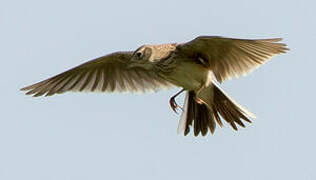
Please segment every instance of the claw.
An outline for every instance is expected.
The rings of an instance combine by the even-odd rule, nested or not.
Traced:
[[[174,112],[178,114],[177,109],[180,108],[183,112],[183,108],[176,103],[175,98],[185,90],[183,89],[176,94],[170,98],[169,102],[171,107]]]
[[[177,109],[180,108],[183,112],[183,108],[176,103],[175,98],[176,97],[171,97],[173,98],[170,98],[169,102],[171,107],[174,112],[178,114],[178,113]]]
[[[169,101],[171,109],[176,113],[178,114],[177,109],[178,105],[175,100],[176,99],[172,97],[172,99],[171,97]]]

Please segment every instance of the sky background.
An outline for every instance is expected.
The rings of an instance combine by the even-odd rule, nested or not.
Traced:
[[[60,0],[50,1],[30,0],[26,1],[2,0],[0,8],[0,80],[1,84],[0,119],[0,180],[57,180],[152,179],[156,180],[193,179],[237,179],[248,180],[285,179],[289,180],[306,179],[316,179],[316,160],[315,76],[316,57],[315,53],[316,27],[315,1],[268,0],[262,1],[245,0],[233,1],[171,1],[167,0],[151,1],[120,1],[96,1]],[[91,59],[116,51],[133,50],[146,43],[186,42],[199,35],[217,35],[239,38],[267,38],[282,37],[291,50],[289,53],[275,57],[262,67],[245,77],[224,82],[221,87],[238,102],[257,115],[256,119],[244,129],[234,132],[226,123],[224,128],[217,128],[214,135],[199,137],[177,135],[176,131],[179,118],[169,107],[168,100],[178,89],[147,94],[119,94],[67,93],[47,98],[32,98],[19,91],[21,87],[40,81]],[[182,103],[183,96],[177,99]]]

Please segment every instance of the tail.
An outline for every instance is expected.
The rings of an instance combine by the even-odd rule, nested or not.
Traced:
[[[209,89],[211,94],[213,92],[213,102],[209,107],[205,104],[196,102],[196,92],[192,91],[187,92],[184,105],[184,110],[181,116],[178,128],[178,134],[183,132],[186,136],[190,131],[190,127],[193,123],[194,136],[198,136],[200,132],[204,137],[207,133],[209,129],[213,135],[217,124],[222,127],[223,125],[221,119],[223,119],[232,126],[233,130],[238,130],[236,124],[242,127],[246,127],[242,121],[243,120],[251,123],[250,118],[255,118],[255,116],[226,95],[221,89],[214,84],[214,85],[207,88],[207,90]]]

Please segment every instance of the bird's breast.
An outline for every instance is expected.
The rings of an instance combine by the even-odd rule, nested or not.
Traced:
[[[201,88],[203,86],[208,86],[212,81],[212,75],[211,71],[207,68],[191,60],[186,60],[180,59],[174,69],[169,73],[166,75],[166,79],[174,85],[182,87],[187,90],[197,90]]]

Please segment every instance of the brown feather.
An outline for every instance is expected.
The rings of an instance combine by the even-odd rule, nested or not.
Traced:
[[[129,68],[131,62],[130,60],[134,52],[116,52],[87,62],[58,75],[35,84],[23,88],[20,90],[25,90],[27,95],[42,96],[40,95],[50,96],[58,93],[62,93],[68,91],[89,91],[93,92],[98,90],[102,92],[124,91],[150,91],[173,86],[168,82],[159,76],[154,72],[139,67]]]
[[[285,53],[288,49],[284,43],[277,43],[282,40],[281,38],[269,39],[259,39],[255,40],[243,39],[238,39],[228,38],[216,36],[200,36],[189,42],[181,44],[178,44],[176,51],[180,54],[182,54],[192,58],[192,60],[200,61],[199,57],[208,62],[203,64],[209,64],[210,70],[212,70],[217,80],[217,81],[221,82],[228,78],[237,77],[241,75],[245,75],[259,66],[276,54]]]

